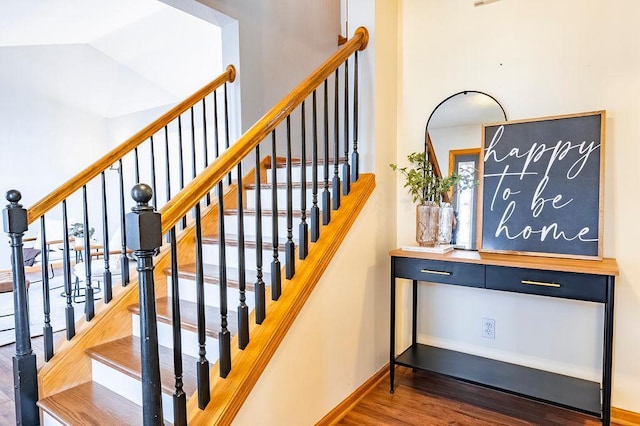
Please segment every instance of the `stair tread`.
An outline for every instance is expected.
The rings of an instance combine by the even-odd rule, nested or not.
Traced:
[[[142,407],[95,382],[88,382],[39,400],[37,405],[59,422],[65,424],[104,425],[129,425],[133,426],[142,424]]]
[[[197,333],[197,304],[189,301],[181,300],[180,305],[181,328],[187,330]],[[218,333],[221,328],[220,324],[221,320],[219,308],[205,305],[205,310],[206,334],[211,337],[218,339]],[[156,308],[158,321],[171,325],[172,323],[172,299],[168,297],[164,297],[156,299]],[[230,311],[228,315],[228,328],[232,336],[237,333],[237,315]],[[139,315],[139,304],[135,304],[128,307],[129,311]]]
[[[90,357],[136,379],[140,380],[141,376],[141,358],[140,339],[131,335],[92,347],[87,349],[86,352]],[[161,376],[162,388],[165,393],[172,394],[175,390],[175,378],[173,372],[173,350],[159,345],[160,372]],[[196,372],[197,359],[182,353],[183,375],[183,388],[188,397],[195,392],[197,383]]]
[[[286,168],[286,157],[276,157],[276,168]],[[303,163],[300,158],[292,158],[292,166],[299,166]],[[270,155],[264,163],[267,169],[271,169],[272,165],[271,161],[272,157]],[[306,166],[311,166],[313,163],[311,156],[308,156],[305,162]],[[317,161],[318,165],[324,165],[324,158],[319,158]],[[343,164],[345,159],[341,156],[339,156],[338,164]],[[334,158],[330,158],[328,162],[329,165],[334,165]]]
[[[210,234],[208,235],[203,235],[202,240],[203,244],[218,244],[219,241],[218,234]],[[233,234],[226,234],[225,243],[229,246],[238,246],[238,242],[237,235]],[[267,237],[263,237],[262,246],[264,250],[268,250],[273,249],[272,238],[271,236]],[[245,248],[254,249],[257,247],[257,241],[245,238],[244,244]],[[288,239],[280,237],[278,243],[278,251],[284,251],[287,240]],[[297,239],[294,238],[294,241],[297,245]],[[249,237],[253,239],[253,236]]]
[[[204,282],[212,284],[219,284],[219,265],[203,264],[203,274]],[[195,279],[196,271],[196,263],[191,263],[189,264],[180,265],[178,269],[178,278]],[[227,286],[231,288],[239,288],[238,275],[238,269],[227,267]],[[253,270],[248,270],[246,273],[246,291],[254,291],[254,284],[257,279],[257,273]],[[171,275],[172,271],[171,268],[166,268],[164,271],[166,275]],[[265,271],[270,267],[266,261],[264,267]],[[263,271],[263,278],[267,273]]]
[[[262,182],[261,181],[260,186],[261,189],[270,189],[274,186],[272,183]],[[258,185],[254,183],[249,183],[243,185],[245,189],[254,190]],[[302,188],[302,183],[295,180],[292,184],[292,188],[296,189],[298,190]],[[288,185],[284,182],[278,182],[275,186],[279,189],[286,189]],[[323,182],[319,180],[318,183],[318,193],[324,189]],[[308,179],[305,186],[309,189],[312,188],[312,182]]]
[[[229,216],[233,215],[237,215],[237,208],[227,208],[224,210],[224,214]],[[256,209],[246,209],[246,207],[243,211],[245,216],[249,215],[250,216],[256,216]],[[262,208],[261,212],[263,216],[273,216],[272,210]],[[301,217],[301,211],[294,208],[292,211],[292,217]],[[287,217],[287,210],[277,210],[277,215],[280,217]],[[307,211],[307,217],[309,217],[310,206],[308,206]]]

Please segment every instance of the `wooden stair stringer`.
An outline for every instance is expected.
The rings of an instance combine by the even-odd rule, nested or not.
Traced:
[[[280,299],[274,302],[267,296],[267,317],[261,325],[256,325],[253,311],[251,315],[250,343],[245,350],[238,349],[237,336],[232,339],[232,369],[226,379],[219,378],[218,362],[210,370],[211,400],[205,410],[198,409],[197,392],[188,400],[188,424],[200,425],[226,425],[232,422],[298,315],[355,221],[375,187],[375,176],[371,174],[362,174],[359,180],[352,185],[350,194],[342,199],[340,208],[332,212],[332,219],[329,225],[322,227],[319,241],[311,244],[308,257],[303,261],[296,259],[296,274],[292,280],[286,280],[283,271],[282,282],[283,290]]]

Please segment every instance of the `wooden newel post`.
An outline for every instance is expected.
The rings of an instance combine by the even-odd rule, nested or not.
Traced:
[[[126,231],[128,248],[132,250],[137,260],[138,282],[139,287],[141,360],[143,408],[143,422],[144,426],[157,425],[163,425],[162,401],[156,315],[153,269],[153,255],[162,244],[161,225],[161,216],[148,204],[154,194],[151,187],[145,184],[136,184],[131,191],[132,198],[136,201],[136,205],[126,217]]]
[[[13,360],[16,425],[39,425],[40,421],[38,408],[36,404],[38,397],[36,357],[32,351],[29,322],[28,299],[25,277],[23,250],[23,235],[28,230],[27,212],[19,202],[21,198],[20,192],[16,190],[11,190],[6,193],[6,200],[10,203],[3,211],[4,230],[10,238],[13,281],[13,290],[15,321],[16,351]]]

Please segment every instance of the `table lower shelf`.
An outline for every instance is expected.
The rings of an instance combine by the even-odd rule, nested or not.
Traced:
[[[600,387],[599,383],[522,366],[445,349],[419,344],[411,346],[396,358],[396,364],[442,374],[457,379],[537,400],[543,402],[575,410],[601,418]]]

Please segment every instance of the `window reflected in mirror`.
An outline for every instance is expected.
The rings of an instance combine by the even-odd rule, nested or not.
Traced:
[[[476,183],[478,180],[478,166],[480,151],[479,147],[470,149],[454,150],[449,151],[449,176],[456,172],[461,178],[453,194],[452,202],[456,216],[456,225],[454,231],[453,243],[457,248],[470,249],[476,249],[476,222],[478,193],[478,189]]]

